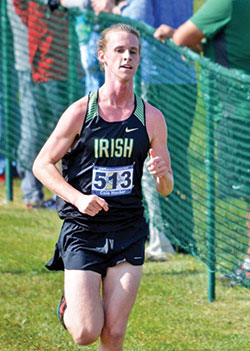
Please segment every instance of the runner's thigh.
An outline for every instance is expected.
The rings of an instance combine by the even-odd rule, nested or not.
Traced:
[[[105,315],[105,328],[110,328],[114,325],[121,330],[125,332],[129,314],[134,304],[139,286],[142,273],[142,265],[138,266],[132,265],[127,262],[125,262],[117,265],[108,269],[107,274],[103,281],[103,299]]]
[[[67,321],[70,325],[70,329],[85,328],[89,331],[100,333],[102,329],[104,319],[103,308],[100,296],[100,291],[101,275],[93,271],[73,270],[65,270],[65,295],[67,306]]]

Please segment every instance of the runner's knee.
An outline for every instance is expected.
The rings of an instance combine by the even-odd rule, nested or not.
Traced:
[[[91,330],[90,328],[89,330],[86,328],[78,328],[77,330],[72,332],[71,334],[76,344],[85,346],[89,345],[93,343],[98,339],[100,335],[100,331],[99,331],[95,329]]]
[[[112,345],[118,345],[123,342],[123,341],[125,334],[125,330],[122,328],[120,328],[115,325],[114,325],[110,327],[104,327],[103,331],[102,332],[102,339]]]

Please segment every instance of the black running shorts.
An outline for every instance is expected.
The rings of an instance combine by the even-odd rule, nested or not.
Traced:
[[[148,235],[148,225],[143,217],[139,221],[119,231],[109,232],[92,232],[72,220],[65,220],[63,224],[53,257],[45,266],[50,270],[90,270],[99,273],[104,277],[106,275],[107,269],[125,261],[133,265],[142,265],[144,262],[144,256],[145,242]]]

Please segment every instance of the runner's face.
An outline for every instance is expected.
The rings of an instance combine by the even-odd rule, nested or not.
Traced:
[[[138,67],[140,61],[139,44],[139,40],[134,34],[123,31],[115,31],[109,33],[107,39],[106,48],[104,52],[99,53],[99,57],[102,61],[104,65],[105,69],[105,74],[112,73],[116,76],[123,80],[130,80],[135,74]]]

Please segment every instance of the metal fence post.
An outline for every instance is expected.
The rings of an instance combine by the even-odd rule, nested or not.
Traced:
[[[206,112],[206,177],[207,206],[207,250],[208,272],[208,301],[212,303],[215,298],[215,269],[216,265],[215,246],[215,185],[214,162],[214,148],[215,144],[214,137],[214,119],[213,117],[211,96],[212,92],[210,88],[211,86],[211,75],[209,70],[206,75],[204,84],[206,84],[205,94]]]

